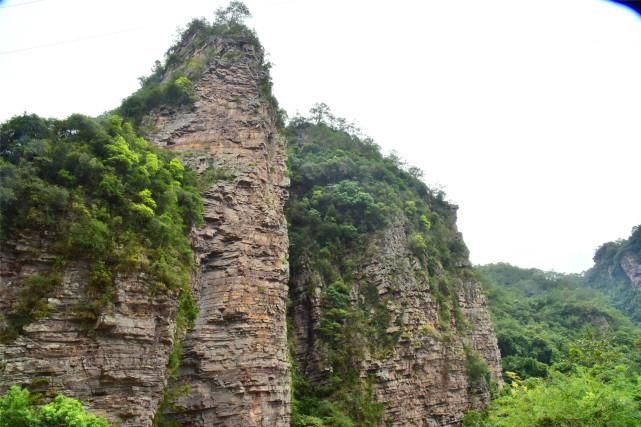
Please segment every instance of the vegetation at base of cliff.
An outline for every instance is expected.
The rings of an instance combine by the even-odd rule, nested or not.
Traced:
[[[115,115],[99,120],[75,114],[64,120],[46,120],[33,115],[24,115],[10,120],[0,127],[0,236],[5,243],[8,238],[38,242],[43,237],[51,246],[32,249],[46,251],[57,257],[48,278],[33,276],[23,287],[18,307],[5,315],[2,339],[14,339],[23,326],[36,317],[54,283],[60,283],[59,273],[70,260],[83,262],[87,267],[86,305],[77,308],[78,317],[95,320],[99,312],[111,302],[116,276],[144,272],[152,284],[151,292],[175,292],[184,307],[193,306],[189,284],[193,261],[188,233],[192,226],[201,222],[203,209],[194,174],[186,169],[178,159],[153,147],[134,132],[131,125]],[[36,309],[21,309],[24,305]]]
[[[496,332],[504,370],[517,373],[521,378],[546,377],[549,367],[568,359],[580,341],[606,339],[614,346],[624,349],[631,349],[641,333],[631,320],[611,305],[603,294],[584,285],[582,276],[545,272],[534,269],[522,269],[506,264],[495,264],[477,268],[483,278]],[[634,364],[641,362],[641,357],[634,357]]]
[[[505,264],[482,266],[478,269],[483,276],[500,348],[507,385],[499,398],[493,401],[486,412],[470,412],[465,419],[464,426],[635,426],[641,424],[641,330],[628,318],[610,304],[608,298],[598,291],[587,287],[582,276],[544,272],[536,269],[522,269]]]
[[[613,304],[635,321],[641,324],[641,290],[634,288],[622,267],[621,262],[624,256],[629,256],[641,264],[641,226],[632,228],[632,233],[628,239],[605,243],[596,252],[594,258],[595,266],[586,273],[586,279],[588,284],[606,294]]]
[[[385,156],[371,139],[358,136],[355,128],[344,120],[333,117],[326,105],[320,104],[311,109],[309,118],[295,117],[286,129],[289,143],[289,164],[292,182],[290,198],[286,210],[289,225],[291,277],[299,277],[301,272],[309,271],[318,273],[318,278],[305,283],[290,284],[290,289],[303,286],[310,296],[319,291],[321,314],[319,325],[313,336],[326,351],[326,361],[329,366],[327,377],[319,383],[311,383],[295,365],[293,381],[292,424],[296,426],[347,426],[378,425],[382,423],[383,407],[375,399],[370,381],[360,378],[360,364],[366,355],[385,357],[401,337],[403,325],[387,309],[388,296],[380,297],[374,284],[361,283],[358,289],[354,271],[377,252],[373,242],[389,226],[399,226],[408,237],[407,255],[413,254],[423,273],[440,279],[434,281],[434,295],[439,305],[444,329],[449,328],[451,313],[457,311],[455,281],[448,280],[447,273],[465,262],[468,252],[454,226],[453,207],[445,201],[443,192],[430,190],[421,180],[421,170],[405,167],[395,155]]]
[[[0,427],[110,427],[104,418],[86,412],[81,402],[75,399],[59,395],[49,403],[42,405],[40,396],[18,386],[12,386],[5,395],[0,397]]]
[[[150,76],[140,78],[141,88],[123,101],[116,112],[144,128],[143,117],[153,109],[162,106],[174,106],[189,105],[198,100],[194,84],[199,80],[210,65],[216,61],[226,63],[243,54],[240,50],[230,50],[225,52],[222,57],[218,57],[215,51],[206,47],[217,39],[228,39],[237,41],[239,45],[248,44],[253,46],[260,63],[261,71],[258,83],[259,89],[272,106],[277,124],[282,127],[284,123],[285,112],[279,109],[278,103],[272,92],[272,84],[270,73],[271,64],[264,61],[264,50],[254,30],[247,27],[243,21],[251,15],[249,9],[240,1],[231,1],[228,6],[217,10],[214,21],[210,23],[204,18],[193,19],[180,34],[176,42],[165,54],[164,62],[156,61]]]
[[[607,361],[603,364],[596,364],[585,358],[582,363],[572,360],[573,369],[564,373],[552,367],[546,379],[533,377],[523,381],[515,374],[511,374],[511,383],[505,389],[500,397],[492,402],[488,410],[483,412],[473,411],[466,415],[463,423],[464,427],[502,427],[547,426],[569,427],[580,426],[607,427],[632,427],[641,425],[641,375],[637,369],[633,374],[626,365],[618,364],[618,360]],[[603,350],[595,347],[594,351],[599,352]]]

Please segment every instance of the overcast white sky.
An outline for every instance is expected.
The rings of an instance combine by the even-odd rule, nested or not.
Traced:
[[[459,205],[459,225],[475,263],[506,261],[521,266],[575,273],[590,268],[593,251],[600,243],[628,236],[632,226],[641,224],[640,169],[641,145],[641,19],[631,11],[603,0],[492,0],[444,1],[246,0],[254,15],[248,25],[255,27],[272,61],[276,96],[290,115],[306,112],[314,102],[324,101],[339,115],[355,121],[387,151],[395,149],[404,160],[425,170],[426,182],[444,186],[450,200]],[[113,108],[138,87],[137,77],[148,74],[155,59],[160,59],[175,37],[177,27],[198,16],[211,17],[222,1],[82,0],[0,0],[0,122],[25,111],[51,117],[64,117],[74,112],[96,115]]]

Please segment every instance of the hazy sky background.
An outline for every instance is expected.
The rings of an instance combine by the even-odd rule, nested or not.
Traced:
[[[641,142],[641,18],[627,9],[602,0],[466,1],[246,0],[254,16],[248,23],[256,29],[273,65],[274,94],[289,114],[305,113],[314,102],[327,102],[336,114],[357,122],[387,152],[393,149],[407,162],[423,169],[428,184],[444,186],[450,200],[459,205],[459,225],[475,263],[506,261],[521,266],[575,273],[590,268],[593,252],[600,243],[628,236],[633,225],[641,224],[640,172]],[[214,10],[227,2],[218,1],[86,0],[0,0],[0,122],[25,111],[60,119],[76,111],[94,116],[117,106],[123,98],[138,88],[138,77],[149,73],[155,59],[160,59],[175,38],[177,27],[198,16],[213,17]]]

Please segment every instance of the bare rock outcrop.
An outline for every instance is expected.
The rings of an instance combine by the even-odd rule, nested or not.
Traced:
[[[168,387],[188,386],[174,400],[170,415],[184,426],[289,426],[290,386],[285,317],[288,274],[288,239],[283,207],[287,197],[286,142],[277,127],[277,111],[265,85],[270,80],[260,45],[252,34],[187,40],[178,47],[183,64],[196,59],[207,65],[194,85],[195,103],[184,107],[159,107],[146,116],[143,126],[149,140],[179,154],[184,162],[203,175],[204,224],[191,232],[196,265],[192,287],[200,311],[194,327],[184,338],[181,368],[175,380],[168,381],[167,365],[174,341],[178,300],[175,294],[152,295],[148,276],[137,272],[115,278],[113,298],[97,319],[86,319],[86,265],[72,260],[59,269],[47,236],[19,237],[3,243],[0,253],[0,314],[7,314],[19,304],[19,295],[29,277],[56,271],[61,280],[47,296],[47,308],[14,339],[0,346],[0,392],[17,383],[52,396],[59,392],[81,399],[93,412],[106,416],[115,426],[150,426]]]
[[[52,397],[59,393],[81,399],[94,413],[103,415],[116,425],[137,427],[151,424],[164,390],[166,365],[174,337],[176,306],[175,298],[170,295],[151,296],[147,277],[142,273],[116,277],[114,285],[115,291],[110,306],[104,309],[97,320],[83,314],[89,302],[86,297],[86,266],[78,262],[71,262],[60,271],[60,283],[47,297],[47,315],[26,326],[16,339],[0,346],[0,390],[6,390],[10,385],[18,384]],[[23,236],[13,241],[4,242],[0,251],[0,313],[9,313],[18,303],[19,295],[27,279],[34,276],[51,274],[56,260],[48,246],[50,242],[46,237]]]
[[[189,331],[184,341],[184,355],[177,383],[188,385],[189,391],[178,399],[174,418],[186,426],[284,426],[289,424],[289,371],[286,336],[286,304],[288,273],[288,237],[283,208],[287,195],[286,142],[277,129],[274,108],[261,89],[260,82],[269,77],[263,66],[262,53],[252,41],[235,38],[218,40],[206,50],[214,59],[195,86],[198,99],[193,106],[176,110],[165,108],[149,115],[145,122],[152,130],[148,136],[150,140],[177,153],[205,179],[210,179],[203,194],[205,209],[205,224],[192,232],[197,265],[193,286],[198,298],[199,314],[194,329]]]
[[[641,292],[641,263],[637,254],[631,253],[627,253],[622,256],[620,263],[622,269],[626,275],[629,280],[631,285],[637,292]]]
[[[446,326],[439,318],[439,306],[430,283],[436,281],[439,277],[428,277],[424,269],[408,249],[406,231],[400,222],[388,227],[376,241],[374,254],[363,263],[354,275],[353,304],[361,300],[368,287],[375,287],[378,299],[383,302],[391,316],[387,333],[401,335],[393,348],[383,354],[368,354],[361,363],[360,374],[362,379],[372,378],[376,400],[384,404],[384,419],[387,424],[398,426],[458,426],[467,410],[484,408],[489,402],[489,388],[486,379],[470,380],[466,367],[467,353],[473,351],[483,359],[488,367],[493,381],[501,383],[500,355],[485,297],[466,260],[461,263],[460,272],[455,272],[459,316],[452,314]],[[293,301],[292,319],[295,327],[295,357],[304,374],[312,381],[322,381],[328,370],[323,344],[317,335],[321,314],[320,290],[324,285],[318,273],[306,268],[291,279]]]

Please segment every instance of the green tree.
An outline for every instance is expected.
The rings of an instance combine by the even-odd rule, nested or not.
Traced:
[[[38,415],[31,407],[33,401],[28,390],[20,388],[19,386],[12,386],[4,396],[0,397],[0,427],[29,427],[36,426],[39,421]]]
[[[242,24],[245,19],[251,16],[250,11],[244,3],[240,1],[231,1],[227,7],[218,9],[215,14],[217,23],[222,24],[231,25],[235,25]]]
[[[168,153],[160,151],[136,134],[131,124],[114,115],[97,120],[74,114],[65,120],[46,120],[33,116],[16,117],[0,126],[0,139],[3,150],[0,154],[0,175],[3,179],[0,199],[9,203],[0,203],[0,236],[47,233],[54,244],[49,250],[57,256],[59,266],[72,260],[86,262],[89,270],[85,296],[89,301],[79,309],[89,318],[97,316],[100,310],[110,303],[116,274],[138,270],[149,273],[150,290],[189,294],[192,259],[188,233],[192,226],[202,221],[202,204],[193,172],[186,170],[180,161]],[[50,273],[42,277],[35,276],[21,283],[20,301],[4,314],[6,321],[0,331],[0,338],[5,341],[14,339],[25,325],[47,311],[46,299],[59,282],[54,265]]]
[[[4,396],[0,397],[0,427],[109,427],[105,419],[86,412],[81,402],[75,399],[59,395],[51,402],[42,406],[36,404],[37,399],[29,391],[18,386],[12,386]]]
[[[333,117],[327,104],[323,103],[317,103],[309,110],[311,118],[315,123],[317,125],[324,122],[330,122]]]

